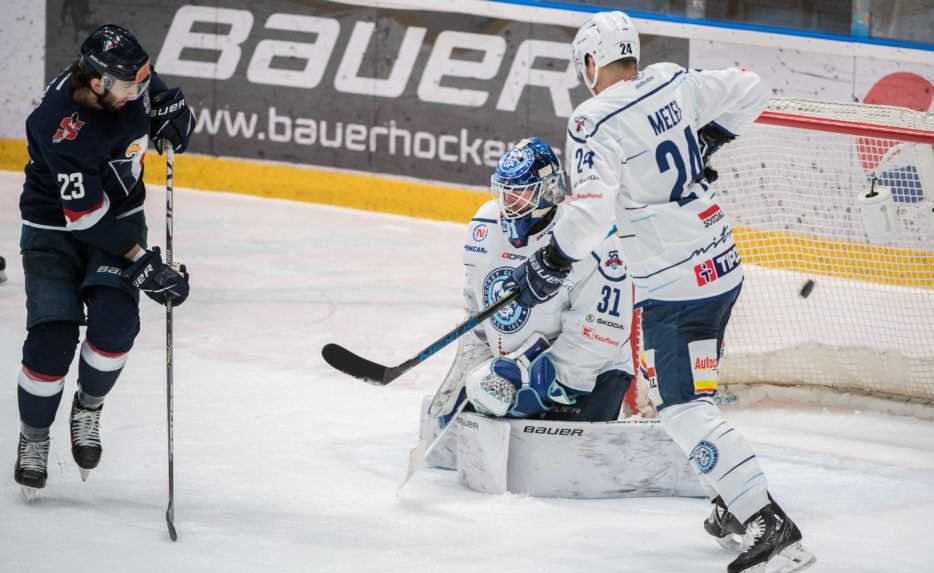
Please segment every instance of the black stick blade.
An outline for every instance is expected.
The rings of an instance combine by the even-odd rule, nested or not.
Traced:
[[[336,344],[330,343],[322,348],[321,354],[325,361],[334,368],[346,374],[372,384],[382,386],[392,380],[387,378],[387,367],[368,360]]]
[[[171,541],[176,542],[178,537],[176,529],[174,525],[174,519],[169,515],[169,511],[167,509],[166,516],[166,522],[169,536]]]

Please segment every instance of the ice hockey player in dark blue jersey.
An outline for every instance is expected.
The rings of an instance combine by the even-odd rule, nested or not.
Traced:
[[[78,347],[80,326],[86,326],[78,367],[78,387],[72,402],[70,424],[72,453],[84,479],[101,459],[100,418],[104,400],[119,376],[139,329],[139,290],[160,304],[182,305],[189,293],[187,268],[165,265],[158,247],[148,248],[144,205],[143,160],[151,140],[160,153],[166,144],[183,153],[193,128],[193,117],[179,89],[168,89],[152,68],[147,54],[131,32],[114,24],[99,27],[82,44],[79,58],[47,87],[44,97],[26,121],[29,160],[20,205],[22,221],[21,247],[27,300],[27,331],[18,383],[18,401],[21,424],[14,478],[29,498],[46,485],[50,430],[63,394],[64,379]]]

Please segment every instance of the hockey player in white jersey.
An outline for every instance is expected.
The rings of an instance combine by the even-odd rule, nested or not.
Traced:
[[[434,416],[449,416],[466,395],[477,412],[498,416],[527,417],[571,421],[600,421],[617,420],[633,371],[630,337],[632,305],[632,284],[621,256],[619,239],[614,233],[600,241],[565,280],[563,287],[551,300],[533,309],[512,303],[461,339],[456,358],[429,411]],[[517,266],[547,241],[560,215],[557,206],[567,195],[564,174],[552,149],[538,138],[528,138],[505,153],[490,181],[496,200],[483,205],[471,221],[463,255],[465,272],[464,301],[470,315],[498,300]]]
[[[743,132],[766,106],[770,91],[755,73],[736,69],[709,71],[688,70],[668,62],[639,69],[640,42],[633,22],[621,11],[593,15],[579,30],[573,42],[573,57],[580,76],[595,96],[580,105],[569,120],[566,155],[572,195],[553,231],[551,242],[531,256],[514,274],[522,304],[532,307],[550,300],[563,281],[614,225],[618,226],[636,290],[636,304],[642,307],[644,342],[643,367],[651,387],[650,393],[666,429],[718,496],[705,528],[716,536],[745,532],[745,549],[728,567],[728,573],[776,571],[791,572],[812,565],[814,557],[801,546],[801,532],[769,495],[763,473],[749,444],[726,422],[714,402],[724,331],[744,279],[729,220],[717,200],[714,171],[705,165],[713,151]]]

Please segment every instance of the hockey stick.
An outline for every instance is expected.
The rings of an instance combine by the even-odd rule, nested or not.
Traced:
[[[168,474],[168,505],[165,516],[168,531],[171,541],[177,541],[177,533],[174,523],[174,431],[173,408],[173,326],[172,301],[170,297],[166,303],[166,386],[167,408]],[[166,264],[171,267],[173,258],[173,201],[174,179],[174,150],[169,143],[166,154]]]
[[[455,425],[458,417],[469,402],[465,399],[458,407],[450,418],[448,423],[429,445],[426,446],[425,442],[421,441],[409,452],[409,460],[406,477],[397,489],[397,494],[400,493],[417,471],[423,466],[424,462],[443,440]]]
[[[331,343],[325,345],[321,352],[323,358],[332,367],[344,373],[374,385],[385,386],[412,368],[416,366],[483,322],[493,314],[518,298],[518,291],[512,291],[501,299],[474,315],[434,342],[410,359],[396,366],[387,367],[363,358],[339,345]]]

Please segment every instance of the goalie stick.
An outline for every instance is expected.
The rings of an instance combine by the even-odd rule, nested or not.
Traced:
[[[445,438],[455,425],[459,416],[464,410],[468,403],[465,399],[457,408],[451,417],[448,423],[436,437],[429,444],[421,440],[409,453],[407,473],[404,479],[397,488],[397,494],[401,494],[402,491],[417,471],[423,466],[425,461],[428,457],[438,446]]]
[[[515,300],[519,294],[517,290],[510,293],[466,320],[425,348],[415,356],[397,366],[387,367],[364,358],[336,344],[330,343],[323,347],[321,353],[325,361],[334,368],[346,374],[378,386],[385,386],[409,370],[416,366],[480,324],[496,312]]]

